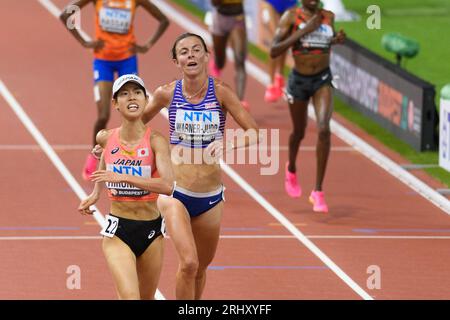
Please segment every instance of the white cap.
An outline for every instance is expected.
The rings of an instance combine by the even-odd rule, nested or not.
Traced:
[[[147,91],[144,82],[141,78],[134,74],[125,74],[127,75],[123,75],[115,80],[114,84],[113,85],[112,94],[113,98],[115,95],[123,86],[124,85],[129,82],[133,82],[137,84],[143,88],[145,96],[146,94],[147,96]]]

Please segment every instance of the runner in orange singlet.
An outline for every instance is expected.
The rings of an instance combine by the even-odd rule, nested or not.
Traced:
[[[158,40],[168,27],[169,22],[166,16],[149,0],[78,0],[73,2],[62,11],[60,18],[71,33],[80,43],[85,48],[93,49],[95,58],[93,64],[95,85],[94,90],[94,95],[97,106],[98,114],[93,133],[93,147],[95,144],[95,138],[98,132],[106,127],[110,117],[110,107],[112,86],[116,72],[119,77],[125,74],[138,74],[137,53],[146,53]],[[136,43],[133,24],[136,10],[139,6],[143,7],[149,14],[159,21],[159,26],[151,37],[143,46]],[[89,41],[83,38],[79,31],[70,19],[74,18],[74,7],[81,9],[91,2],[95,7],[95,40]],[[89,180],[90,176],[97,166],[98,160],[89,152],[82,174],[85,180]]]

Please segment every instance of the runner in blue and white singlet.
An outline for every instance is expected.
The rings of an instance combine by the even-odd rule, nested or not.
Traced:
[[[212,141],[223,139],[226,115],[216,96],[214,86],[214,78],[208,77],[208,87],[207,92],[203,101],[197,104],[193,104],[187,101],[183,95],[182,90],[182,80],[177,80],[174,91],[173,99],[169,108],[170,144],[193,148],[206,148]]]
[[[176,184],[171,197],[160,196],[157,201],[158,207],[165,219],[167,230],[175,247],[179,263],[176,279],[176,298],[183,300],[201,299],[206,281],[206,272],[214,257],[219,239],[221,221],[224,205],[224,189],[221,168],[219,161],[221,155],[238,148],[243,148],[258,143],[259,132],[256,122],[244,108],[235,92],[223,81],[208,76],[208,64],[210,57],[205,41],[201,36],[190,33],[184,33],[175,40],[172,49],[172,60],[181,74],[181,79],[161,86],[155,90],[143,117],[144,123],[148,122],[164,108],[168,107],[169,118],[172,168],[175,176]],[[243,135],[234,135],[223,137],[226,114],[230,115],[241,128]]]

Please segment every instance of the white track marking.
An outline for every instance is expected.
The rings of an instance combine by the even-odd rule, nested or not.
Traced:
[[[222,169],[253,198],[271,214],[275,218],[289,230],[302,243],[325,264],[353,290],[364,299],[369,300],[374,299],[366,292],[338,266],[316,246],[308,239],[280,212],[276,209],[252,187],[230,167],[221,161]],[[153,1],[161,10],[184,28],[201,35],[210,42],[210,38],[207,32],[202,29],[170,6],[166,3],[161,1]],[[268,75],[255,66],[251,66],[247,63],[248,72],[252,75],[259,74],[260,78],[264,80],[268,83]],[[166,119],[169,118],[165,109],[161,113]],[[49,0],[38,0],[40,3],[44,2],[48,4],[53,2]],[[56,10],[53,9],[54,15],[56,14]],[[227,53],[230,57],[229,49]]]
[[[85,240],[100,240],[104,237],[100,236],[0,236],[0,241],[27,240],[25,241],[33,240]]]
[[[0,79],[0,93],[23,124],[39,145],[75,193],[80,200],[85,199],[87,195],[53,149],[25,112],[24,110]],[[102,227],[105,223],[105,219],[102,213],[98,209],[98,208],[94,206],[92,207],[96,210],[93,215],[98,224]],[[155,296],[159,300],[165,300],[165,298],[159,290],[157,290]]]
[[[48,0],[38,0],[38,2],[42,4],[55,18],[59,19],[59,16],[61,12],[61,10],[56,7],[52,1]],[[165,298],[163,294],[157,289],[155,296],[156,299],[161,300],[165,300]],[[81,35],[86,41],[90,41],[91,39],[84,31],[80,29],[79,31]],[[96,216],[97,220],[102,227],[103,224],[98,219]],[[102,215],[103,221],[105,221],[103,216]]]
[[[380,240],[450,240],[450,236],[369,236],[347,235],[307,235],[307,239],[331,239],[336,240],[357,239]],[[98,236],[0,236],[0,241],[4,241],[37,240],[37,241],[42,240],[100,240],[104,237]],[[240,240],[249,239],[296,239],[296,237],[292,235],[221,235],[219,239],[236,239]],[[170,236],[166,237],[170,239]]]
[[[444,212],[450,215],[450,200],[445,197],[419,179],[370,145],[354,134],[350,131],[333,120],[331,122],[331,130],[340,138],[390,174],[399,180],[436,206]]]
[[[325,264],[354,291],[364,299],[369,300],[374,299],[352,279],[300,231],[279,211],[274,207],[235,171],[221,160],[221,166],[224,172],[229,176],[276,219],[287,229],[304,245]],[[211,44],[211,40],[209,34],[199,26],[188,19],[168,4],[162,1],[154,0],[154,3],[168,16],[182,27],[189,31],[199,34]],[[248,71],[253,77],[257,78],[264,83],[268,83],[268,75],[256,66],[247,61],[247,67]],[[229,49],[227,55],[231,59]]]
[[[85,199],[87,195],[68,169],[67,168],[53,149],[25,112],[21,105],[18,102],[0,79],[0,93],[16,115],[32,136],[56,168],[78,197],[80,200]],[[105,221],[104,217],[96,207],[94,206],[95,211],[93,216],[101,227],[104,225]]]
[[[366,292],[344,272],[316,246],[287,219],[264,198],[229,166],[222,162],[222,167],[225,172],[273,216],[291,232],[301,242],[309,249],[358,294],[365,299],[372,300],[373,298]],[[393,174],[392,165],[399,167],[405,174],[410,176],[406,180],[420,186],[416,191],[421,191],[420,194],[431,201],[443,210],[450,214],[450,201],[443,197],[427,186],[433,192],[437,194],[437,197],[415,181],[410,177],[416,178],[391,161],[392,163],[386,162],[384,157],[377,157],[382,153],[375,154],[370,148],[377,151],[360,139],[351,139],[354,135],[349,131],[333,120],[331,124],[333,133],[357,149],[388,172],[399,178],[399,177]],[[173,7],[162,1],[158,0],[154,0],[155,4],[174,21],[184,28],[192,32],[199,34],[206,39],[211,44],[209,33],[177,11]],[[269,76],[265,72],[249,61],[246,62],[247,72],[264,85],[269,84]],[[227,50],[228,57],[232,59],[230,50]],[[39,0],[39,2],[51,2],[48,0]],[[411,186],[411,184],[405,182],[405,179],[400,180]],[[379,163],[382,162],[387,165],[383,166]],[[344,129],[339,131],[338,129]]]
[[[413,240],[411,239],[420,240],[450,240],[450,236],[377,236],[343,235],[305,235],[309,239],[331,239],[335,240],[342,239],[360,239],[383,240]],[[291,235],[221,235],[220,238],[223,239],[295,239],[295,236]]]
[[[59,14],[60,16],[61,11],[52,1],[46,0],[38,0],[38,2],[48,10],[55,18],[59,20]],[[82,37],[87,41],[90,41],[91,39],[83,30],[79,29],[79,32]]]
[[[27,145],[0,145],[0,150],[11,151],[40,151],[41,149],[39,145]],[[54,150],[67,151],[92,150],[92,145],[50,145]],[[256,150],[261,150],[288,151],[288,146],[277,146],[273,147],[269,146],[265,146],[259,147],[248,147],[249,150],[255,149]],[[356,151],[353,147],[345,146],[340,147],[332,147],[331,150],[333,152],[354,152]],[[316,152],[316,147],[314,146],[301,146],[299,150],[302,151],[307,151]]]
[[[19,144],[17,145],[0,145],[0,150],[11,151],[40,151],[42,150],[40,146],[38,145],[33,145]],[[52,145],[50,146],[54,149],[52,150],[69,151],[91,150],[92,150],[92,145]]]

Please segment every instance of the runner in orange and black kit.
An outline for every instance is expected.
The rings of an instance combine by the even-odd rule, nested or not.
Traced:
[[[285,171],[285,188],[290,197],[300,197],[302,192],[296,176],[296,159],[299,147],[304,136],[307,123],[307,108],[310,97],[315,110],[318,132],[318,138],[316,150],[317,159],[316,182],[315,188],[311,193],[309,199],[313,204],[313,210],[317,212],[328,212],[328,207],[325,201],[322,188],[330,147],[330,128],[329,124],[332,113],[332,90],[331,83],[332,77],[329,66],[330,62],[330,45],[338,43],[342,43],[345,39],[345,33],[341,30],[336,34],[334,30],[334,14],[330,11],[319,9],[319,0],[302,0],[298,7],[290,9],[282,17],[276,32],[270,54],[273,59],[292,47],[295,65],[290,75],[287,89],[290,112],[293,123],[293,130],[289,139],[289,160],[286,164]]]
[[[95,138],[97,133],[106,127],[110,117],[110,107],[112,86],[116,72],[119,77],[125,74],[138,74],[136,53],[146,53],[158,40],[170,24],[167,18],[150,0],[75,0],[62,11],[60,18],[75,38],[80,42],[83,47],[93,49],[95,58],[93,63],[95,84],[94,93],[98,114],[93,133],[93,147],[95,143]],[[139,6],[143,7],[149,14],[159,21],[159,26],[150,39],[143,45],[138,45],[135,38],[133,22],[136,10]],[[95,40],[89,41],[83,38],[74,24],[69,22],[75,11],[74,6],[80,9],[84,7],[91,2],[95,7]],[[82,174],[85,180],[89,180],[90,176],[97,166],[98,160],[89,152]]]
[[[233,51],[236,74],[235,79],[235,87],[237,94],[243,106],[248,110],[249,106],[248,102],[244,100],[246,83],[246,74],[245,63],[247,55],[247,38],[245,16],[243,4],[243,0],[211,0],[213,7],[212,18],[212,24],[209,31],[212,33],[214,48],[214,58],[210,60],[209,71],[212,76],[218,78],[220,77],[221,71],[224,67],[226,62],[226,50],[228,39],[230,38]]]
[[[170,195],[173,191],[174,181],[168,142],[161,134],[145,126],[142,120],[145,108],[150,100],[143,80],[134,74],[120,76],[114,83],[112,94],[112,105],[121,115],[121,126],[114,129],[100,131],[97,136],[97,141],[103,148],[99,169],[92,174],[92,179],[95,183],[92,193],[80,203],[78,210],[83,215],[94,213],[89,207],[98,201],[105,182],[111,200],[110,213],[106,217],[106,222],[101,232],[103,236],[102,249],[114,281],[119,299],[154,299],[163,263],[164,240],[163,242],[164,223],[156,203],[159,194]]]

